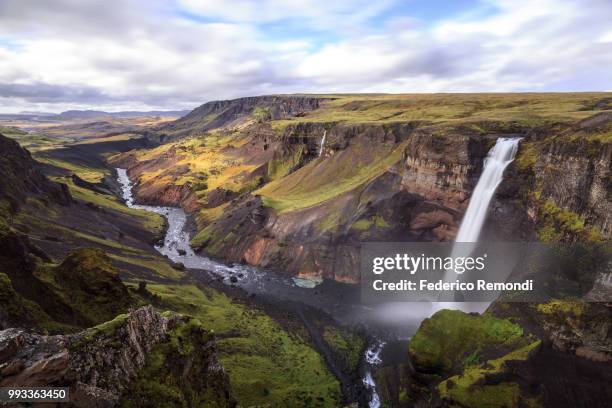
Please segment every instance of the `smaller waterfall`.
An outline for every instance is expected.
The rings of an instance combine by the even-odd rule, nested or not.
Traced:
[[[323,153],[324,149],[325,142],[326,138],[326,134],[327,130],[324,130],[323,136],[321,141],[320,148],[319,152],[318,157],[321,157]]]
[[[503,173],[507,166],[513,161],[517,151],[520,138],[499,138],[494,146],[489,152],[484,162],[483,171],[475,188],[471,197],[468,208],[462,222],[455,242],[477,242],[487,214],[490,202],[495,192],[503,178]]]
[[[385,344],[385,341],[377,341],[368,348],[365,353],[365,358],[368,368],[362,381],[365,387],[369,389],[371,393],[371,398],[368,405],[369,408],[380,408],[381,405],[380,398],[376,389],[376,384],[373,378],[371,369],[381,364],[382,362],[380,354]]]

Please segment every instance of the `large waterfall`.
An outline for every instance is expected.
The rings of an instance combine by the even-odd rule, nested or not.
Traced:
[[[472,195],[465,215],[463,219],[455,242],[477,242],[487,214],[490,202],[503,177],[503,173],[507,166],[513,161],[517,151],[520,138],[499,138],[494,146],[489,152],[487,158],[485,159],[483,171],[475,188]]]

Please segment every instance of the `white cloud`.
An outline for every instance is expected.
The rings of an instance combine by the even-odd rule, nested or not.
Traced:
[[[92,0],[68,0],[36,1],[4,0],[0,7],[0,111],[27,109],[59,110],[93,105],[105,109],[144,108],[187,108],[212,99],[279,92],[420,92],[445,91],[603,90],[611,88],[612,43],[609,22],[612,17],[612,3],[605,0],[486,0],[487,10],[494,8],[493,14],[473,13],[446,18],[433,25],[416,21],[411,15],[389,15],[391,0],[382,2],[358,1],[272,0],[254,1],[126,0],[116,7]],[[370,21],[374,16],[384,23],[375,25]],[[283,31],[292,32],[291,36],[279,36]],[[270,23],[278,31],[268,31]]]
[[[322,29],[336,28],[340,25],[348,23],[354,24],[365,21],[387,9],[397,1],[391,0],[333,0],[329,1],[313,0],[233,0],[229,2],[214,0],[179,0],[179,4],[191,13],[208,18],[219,18],[227,21],[257,23],[267,23],[290,20]]]

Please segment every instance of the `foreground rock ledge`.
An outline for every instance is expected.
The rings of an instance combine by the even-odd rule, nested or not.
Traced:
[[[18,386],[22,387],[41,386],[59,386],[70,387],[71,405],[78,407],[112,407],[118,404],[123,394],[137,377],[155,346],[168,340],[172,331],[188,322],[190,318],[175,314],[160,314],[150,306],[145,306],[98,326],[73,335],[46,336],[34,334],[22,329],[12,328],[0,331],[0,386]],[[204,370],[197,375],[209,377],[208,383],[216,383],[215,389],[222,390],[215,398],[218,405],[232,407],[234,403],[229,392],[229,379],[217,358],[215,341],[212,336],[205,349],[208,354]]]

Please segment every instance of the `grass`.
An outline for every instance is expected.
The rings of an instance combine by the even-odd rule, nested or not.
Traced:
[[[472,315],[456,310],[443,310],[436,313],[430,318],[424,320],[416,334],[410,341],[409,350],[418,366],[426,368],[446,371],[450,370],[477,350],[482,350],[491,346],[514,346],[523,339],[523,331],[521,327],[505,319],[501,319],[488,315]]]
[[[141,256],[125,256],[114,254],[109,254],[110,258],[121,263],[125,263],[149,270],[153,276],[172,279],[178,279],[184,276],[184,273],[173,268],[165,261],[161,261],[157,258],[143,251]]]
[[[140,183],[161,186],[171,184],[179,186],[189,183],[193,186],[199,187],[198,200],[202,203],[206,202],[206,192],[219,188],[236,192],[251,191],[257,187],[257,181],[247,177],[252,171],[256,169],[257,165],[248,163],[250,157],[238,157],[233,151],[249,141],[240,132],[228,133],[210,133],[197,137],[193,137],[176,142],[162,145],[154,149],[140,151],[135,154],[139,161],[161,159],[160,169],[146,172],[140,175]],[[189,170],[184,174],[170,177],[164,169],[163,160],[171,160],[171,167],[185,167]],[[206,179],[204,184],[202,178],[203,174]]]
[[[601,111],[584,109],[588,105],[609,95],[605,93],[580,93],[544,94],[514,93],[512,94],[405,94],[383,95],[344,95],[335,100],[324,103],[322,108],[308,113],[303,117],[272,122],[274,127],[279,132],[294,123],[303,122],[379,123],[418,121],[457,123],[487,121],[515,122],[524,125],[535,126],[555,121],[568,121],[582,119]]]
[[[262,196],[264,205],[274,208],[278,212],[294,211],[314,206],[330,200],[363,185],[382,174],[401,159],[404,143],[388,145],[378,144],[374,147],[362,139],[353,145],[330,158],[316,159],[285,177],[276,179],[253,193]]]
[[[45,239],[47,235],[51,235],[62,240],[67,245],[72,247],[93,246],[101,248],[108,252],[108,256],[125,270],[125,264],[134,266],[154,276],[173,279],[177,279],[183,276],[183,272],[177,271],[166,262],[147,251],[129,246],[115,240],[94,235],[89,228],[77,229],[69,228],[54,220],[57,216],[48,208],[44,208],[35,216],[27,212],[21,212],[15,218],[16,224],[26,226],[31,230],[38,232],[30,236],[32,240]],[[75,186],[76,189],[83,190],[84,196],[72,193],[75,197],[100,204],[111,204],[105,208],[113,209],[116,204],[121,212],[126,211],[125,215],[139,220],[143,217],[142,221],[144,226],[159,234],[163,228],[163,218],[159,215],[141,210],[130,209],[120,204],[115,203],[112,196],[95,193],[89,190],[80,188]],[[90,195],[96,199],[87,200]],[[108,200],[103,203],[99,200]],[[155,215],[149,219],[149,215]]]
[[[161,298],[163,306],[175,311],[193,316],[204,323],[205,327],[213,331],[218,337],[220,359],[230,378],[233,394],[241,406],[290,406],[294,407],[321,406],[338,406],[341,398],[340,388],[336,379],[329,373],[321,356],[299,338],[285,331],[269,317],[259,312],[233,302],[226,296],[211,289],[204,291],[192,285],[169,285],[149,284],[146,289]]]
[[[110,170],[87,167],[76,164],[68,161],[62,160],[48,156],[43,153],[39,153],[35,155],[37,161],[70,171],[86,181],[94,183],[100,182],[104,176],[110,174]]]

